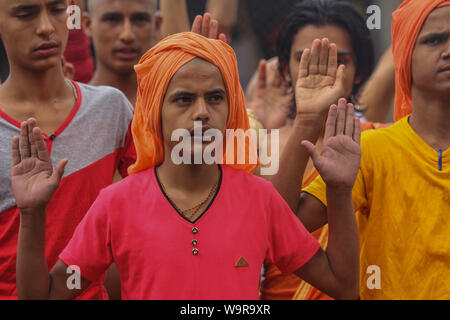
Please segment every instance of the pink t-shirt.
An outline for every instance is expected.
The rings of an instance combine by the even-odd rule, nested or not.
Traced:
[[[265,258],[277,265],[283,272],[291,273],[309,261],[319,248],[319,243],[311,236],[271,184],[262,179],[227,166],[221,166],[221,182],[212,203],[198,219],[192,223],[183,217],[167,199],[157,179],[154,168],[134,174],[103,190],[75,232],[73,237],[59,258],[68,265],[76,265],[80,267],[82,277],[94,281],[100,277],[112,262],[116,263],[120,273],[123,299],[259,299],[259,284],[261,267]]]

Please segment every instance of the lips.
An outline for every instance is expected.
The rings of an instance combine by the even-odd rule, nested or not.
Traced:
[[[439,69],[439,72],[446,72],[450,71],[450,65],[446,65],[448,66],[444,66],[443,68]]]
[[[59,48],[59,46],[57,42],[53,41],[50,41],[42,43],[33,51],[36,52],[39,56],[46,57],[51,56],[57,53]]]
[[[119,59],[124,60],[137,60],[135,59],[139,58],[140,52],[138,49],[131,47],[122,47],[124,48],[119,48],[114,50],[114,53]]]
[[[191,136],[203,136],[207,130],[211,129],[211,127],[207,125],[202,125],[204,126],[195,127],[189,130]]]

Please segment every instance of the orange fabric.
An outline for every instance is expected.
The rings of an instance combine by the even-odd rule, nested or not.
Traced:
[[[433,10],[439,7],[450,5],[450,1],[446,0],[405,0],[393,14],[392,27],[392,48],[394,59],[396,87],[394,110],[394,119],[396,121],[412,113],[411,84],[412,80],[411,67],[412,55],[417,38],[426,19]]]
[[[186,32],[169,36],[157,44],[146,53],[135,67],[138,84],[138,92],[135,112],[132,127],[132,132],[137,154],[137,160],[135,164],[129,167],[128,172],[132,174],[161,164],[164,159],[164,149],[161,125],[161,110],[165,94],[171,79],[182,66],[195,58],[201,58],[217,66],[221,72],[227,92],[229,108],[226,129],[241,129],[245,131],[249,129],[249,122],[246,110],[244,94],[240,85],[236,58],[233,49],[222,41],[209,39],[194,33]],[[247,156],[252,149],[248,142],[238,146],[236,141],[230,141],[234,144],[235,158],[234,164],[226,163],[226,146],[224,146],[224,164],[252,173],[258,165],[252,164],[236,164],[237,149],[244,148]]]

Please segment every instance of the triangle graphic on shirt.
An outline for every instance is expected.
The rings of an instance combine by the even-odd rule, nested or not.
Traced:
[[[235,267],[247,267],[249,266],[247,261],[241,256],[235,265]]]

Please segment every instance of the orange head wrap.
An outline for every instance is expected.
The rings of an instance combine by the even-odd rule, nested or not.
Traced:
[[[396,85],[394,113],[395,122],[412,112],[411,85],[412,78],[411,67],[412,56],[416,41],[419,34],[426,19],[433,10],[439,7],[450,5],[450,1],[446,0],[405,0],[393,14],[392,29],[392,49],[394,58]]]
[[[219,68],[227,91],[229,112],[226,127],[228,129],[241,129],[245,131],[249,129],[249,122],[246,110],[244,93],[240,85],[236,58],[233,49],[225,43],[219,40],[212,40],[191,32],[186,32],[170,36],[161,41],[146,53],[135,67],[138,83],[138,92],[136,106],[132,126],[132,132],[137,154],[137,160],[135,164],[129,167],[128,172],[132,174],[161,164],[164,159],[164,148],[161,125],[161,113],[164,97],[170,81],[174,75],[183,65],[197,57],[206,60]],[[251,173],[258,166],[254,164],[228,164],[231,166]],[[245,142],[245,150],[248,155],[250,145]],[[235,151],[239,147],[235,144]],[[224,150],[224,164],[226,156]]]

